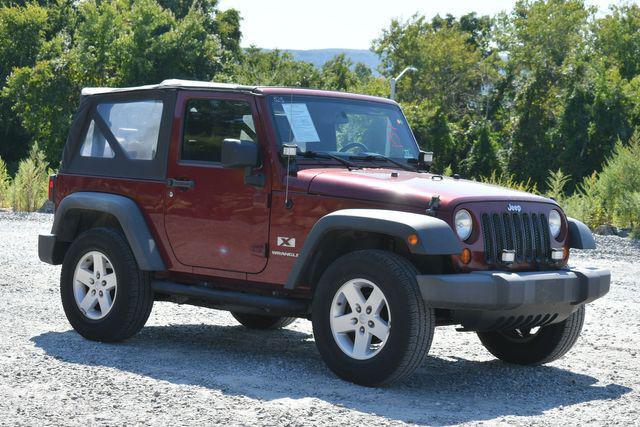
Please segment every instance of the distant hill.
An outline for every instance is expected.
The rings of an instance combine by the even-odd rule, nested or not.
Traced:
[[[368,50],[352,49],[324,49],[298,50],[282,49],[285,51],[290,53],[295,59],[312,63],[319,68],[326,62],[338,54],[343,53],[355,63],[362,62],[371,68],[375,75],[379,75],[377,68],[380,62],[378,56],[374,53]]]

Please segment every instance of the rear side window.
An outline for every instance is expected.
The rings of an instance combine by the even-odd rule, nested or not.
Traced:
[[[213,162],[221,162],[221,148],[223,140],[228,138],[239,139],[247,141],[257,142],[256,133],[250,106],[248,102],[237,100],[209,99],[192,99],[187,102],[184,118],[184,128],[181,157],[182,160]]]
[[[83,157],[106,158],[113,158],[115,155],[111,147],[106,139],[96,126],[94,121],[92,119],[88,129],[79,154]]]
[[[157,150],[159,133],[163,109],[163,102],[159,100],[145,100],[141,101],[114,103],[102,103],[97,105],[98,113],[108,126],[128,158],[139,160],[154,160]]]

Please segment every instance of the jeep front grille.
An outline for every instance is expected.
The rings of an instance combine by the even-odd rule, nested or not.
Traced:
[[[505,249],[515,251],[515,259],[516,263],[535,262],[550,262],[551,253],[549,228],[546,215],[542,213],[482,213],[481,218],[482,237],[484,242],[485,257],[487,264],[501,264],[501,252]]]

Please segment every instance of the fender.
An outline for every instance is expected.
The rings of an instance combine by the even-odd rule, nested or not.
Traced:
[[[594,237],[591,231],[585,224],[578,220],[568,217],[567,216],[569,237],[569,247],[579,249],[596,249],[596,245]]]
[[[412,234],[416,234],[419,242],[415,245],[409,245],[409,252],[420,255],[449,255],[461,253],[462,248],[458,238],[449,225],[442,220],[426,215],[389,210],[369,209],[346,209],[336,211],[324,216],[317,221],[308,235],[299,256],[296,260],[285,285],[285,289],[294,289],[303,275],[305,269],[312,259],[314,253],[327,233],[338,230],[351,230],[373,232],[400,238],[404,241]]]
[[[113,215],[118,221],[132,250],[140,269],[144,271],[165,271],[166,267],[158,249],[157,245],[137,204],[132,200],[123,196],[97,192],[77,192],[69,195],[62,200],[56,211],[52,228],[51,235],[56,236],[57,240],[65,241],[69,239],[64,235],[70,231],[63,228],[65,215],[71,210],[78,209],[102,212]]]

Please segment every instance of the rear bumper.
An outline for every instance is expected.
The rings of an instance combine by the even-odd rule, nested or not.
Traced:
[[[477,330],[523,327],[554,323],[564,320],[579,307],[604,295],[610,290],[610,273],[607,269],[576,268],[569,270],[513,273],[494,271],[444,275],[418,275],[417,280],[424,300],[430,307],[452,310],[452,319],[454,323],[461,323],[465,328]]]
[[[41,261],[51,264],[56,265],[62,264],[68,244],[64,242],[60,242],[56,237],[56,235],[50,234],[42,234],[38,236],[38,254]]]

